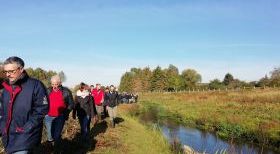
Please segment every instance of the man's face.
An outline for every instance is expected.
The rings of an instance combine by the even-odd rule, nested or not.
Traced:
[[[60,85],[60,82],[58,81],[51,81],[51,85],[54,90],[57,90]]]
[[[96,85],[97,90],[100,90],[101,88],[101,86],[100,85]]]
[[[94,86],[90,86],[90,87],[91,92],[94,88]]]
[[[110,88],[110,91],[114,91],[114,87],[112,85]]]
[[[15,81],[20,77],[24,70],[24,69],[18,66],[18,64],[14,63],[10,64],[8,64],[4,65],[4,73],[9,80],[11,82]]]

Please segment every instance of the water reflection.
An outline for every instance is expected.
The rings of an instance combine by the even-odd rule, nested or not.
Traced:
[[[187,145],[199,152],[204,152],[212,154],[213,153],[225,151],[228,153],[250,154],[257,154],[262,153],[262,148],[252,144],[245,144],[247,143],[240,144],[236,144],[238,143],[224,141],[220,139],[214,134],[198,130],[199,129],[189,128],[180,125],[176,126],[173,125],[171,128],[170,125],[159,124],[165,137],[171,142],[176,139],[180,139],[178,140],[182,143],[181,144]],[[263,153],[272,154],[276,154],[276,152],[271,151],[267,149],[263,149]]]
[[[203,153],[203,152],[211,154],[217,153],[221,153],[226,151],[227,153],[250,154],[262,154],[260,153],[269,154],[274,154],[278,153],[269,149],[263,148],[253,144],[247,143],[236,143],[232,141],[225,141],[217,137],[215,134],[199,130],[200,129],[191,128],[183,126],[165,117],[159,117],[157,108],[152,108],[147,112],[143,112],[140,116],[141,121],[146,124],[149,123],[154,124],[158,124],[162,130],[164,136],[168,139],[171,144],[179,141],[183,145],[187,145],[191,147],[196,151]]]

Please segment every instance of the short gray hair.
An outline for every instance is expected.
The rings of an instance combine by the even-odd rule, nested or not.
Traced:
[[[57,81],[57,82],[61,83],[61,79],[59,75],[55,75],[51,77],[51,82]]]
[[[24,68],[24,64],[25,65],[23,60],[20,58],[16,56],[13,56],[8,58],[4,61],[4,65],[11,64],[17,64],[19,67]]]

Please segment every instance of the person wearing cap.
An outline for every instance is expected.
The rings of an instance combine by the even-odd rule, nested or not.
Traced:
[[[48,112],[48,102],[46,89],[42,82],[36,79],[29,77],[24,68],[24,62],[21,58],[13,56],[15,57],[10,57],[4,61],[4,73],[6,76],[6,80],[2,84],[4,88],[1,98],[1,102],[0,117],[1,115],[0,124],[0,128],[2,136],[2,144],[4,148],[6,153],[11,154],[28,154],[33,152],[33,151],[41,142],[43,126],[43,120],[45,116]]]

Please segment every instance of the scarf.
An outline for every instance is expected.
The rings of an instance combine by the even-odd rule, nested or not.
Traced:
[[[88,94],[90,94],[88,90],[82,90],[84,91],[78,90],[76,95],[80,97],[84,98],[88,96],[90,95]]]

